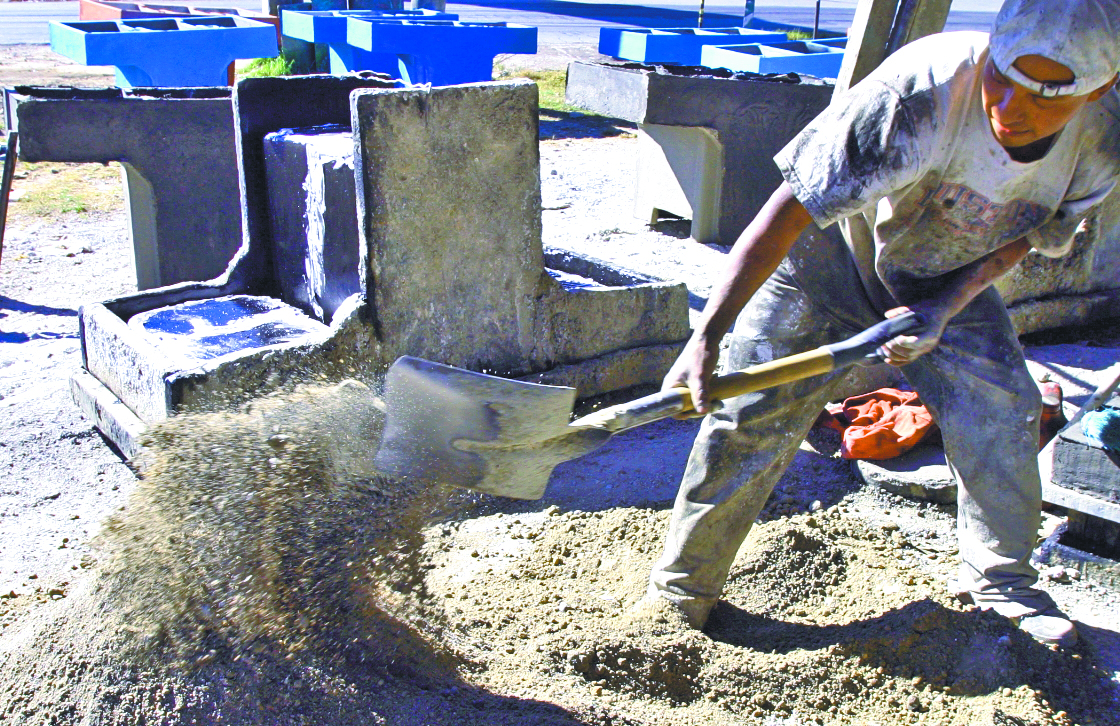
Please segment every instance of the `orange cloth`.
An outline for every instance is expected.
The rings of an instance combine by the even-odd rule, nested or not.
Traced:
[[[929,411],[921,402],[917,393],[888,388],[845,399],[842,405],[831,404],[817,422],[842,432],[841,454],[843,458],[879,460],[893,458],[910,450],[936,428]]]

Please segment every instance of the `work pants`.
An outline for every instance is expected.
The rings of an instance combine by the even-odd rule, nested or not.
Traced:
[[[1052,601],[1032,588],[1038,574],[1029,562],[1040,522],[1041,488],[1036,458],[1041,402],[1038,387],[1030,376],[1014,330],[998,293],[990,287],[952,320],[936,349],[901,369],[941,428],[947,460],[958,484],[959,587],[972,593],[977,602],[1012,618],[1045,609]],[[696,439],[675,502],[663,555],[651,571],[650,594],[674,601],[694,625],[701,626],[720,595],[741,543],[826,402],[833,400],[845,375],[843,370],[725,401],[723,409],[706,417]],[[728,368],[742,368],[839,341],[882,320],[884,309],[870,300],[883,298],[883,289],[869,295],[837,230],[810,230],[742,312],[729,339]]]

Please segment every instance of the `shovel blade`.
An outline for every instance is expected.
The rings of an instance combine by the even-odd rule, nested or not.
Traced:
[[[545,452],[554,450],[556,441],[583,434],[567,427],[577,392],[572,388],[540,385],[496,377],[406,356],[395,361],[385,380],[386,423],[374,467],[384,475],[435,485],[462,487],[496,495],[521,499],[540,499],[557,460]]]

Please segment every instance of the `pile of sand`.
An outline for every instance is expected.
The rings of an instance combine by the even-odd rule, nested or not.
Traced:
[[[0,719],[23,724],[576,724],[1120,724],[1111,686],[1089,646],[1058,652],[1039,646],[998,616],[967,611],[942,593],[954,552],[937,537],[870,525],[842,502],[809,514],[777,491],[733,568],[726,594],[703,634],[687,630],[674,617],[636,619],[626,612],[640,597],[663,535],[668,512],[637,508],[561,512],[368,477],[368,460],[382,424],[376,398],[360,383],[312,387],[266,398],[234,412],[178,417],[153,431],[135,496],[101,536],[100,561],[66,599],[42,606],[4,639],[0,658]],[[950,515],[931,507],[922,515],[948,527]]]

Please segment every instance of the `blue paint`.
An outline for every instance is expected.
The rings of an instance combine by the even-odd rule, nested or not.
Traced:
[[[328,45],[331,74],[336,76],[354,70],[367,70],[385,73],[393,77],[399,77],[397,55],[388,53],[370,53],[347,44],[347,18],[358,18],[375,22],[397,20],[437,20],[454,21],[459,19],[458,14],[426,10],[377,11],[365,10],[305,11],[293,10],[281,10],[281,31],[283,35],[308,42]]]
[[[194,16],[168,19],[65,22],[52,21],[50,25],[51,46],[53,51],[84,65],[111,65],[116,67],[116,84],[122,88],[139,86],[160,87],[228,86],[228,65],[237,59],[275,57],[278,53],[275,26],[254,20],[232,16]]]
[[[397,72],[391,75],[411,84],[451,85],[492,80],[493,58],[499,54],[532,54],[537,52],[537,28],[511,23],[468,23],[453,21],[407,21],[375,22],[351,17],[347,21],[347,41],[350,46],[367,53],[395,55],[398,63]],[[362,68],[347,68],[347,70],[366,70]]]
[[[726,68],[733,71],[760,73],[783,73],[792,72],[824,78],[837,78],[844,55],[843,38],[838,41],[793,41],[768,45],[757,44],[726,46],[710,46],[703,49],[701,56],[702,65],[714,68]]]
[[[744,28],[676,28],[656,29],[600,28],[599,53],[621,59],[647,63],[669,63],[687,65],[699,65],[701,61],[701,49],[708,45],[740,45],[748,43],[780,43],[788,40],[787,32]]]
[[[244,295],[233,296],[183,303],[135,315],[128,323],[131,328],[139,330],[162,346],[168,354],[190,361],[199,362],[243,351],[294,342],[313,334],[325,331],[327,326],[272,298]]]

